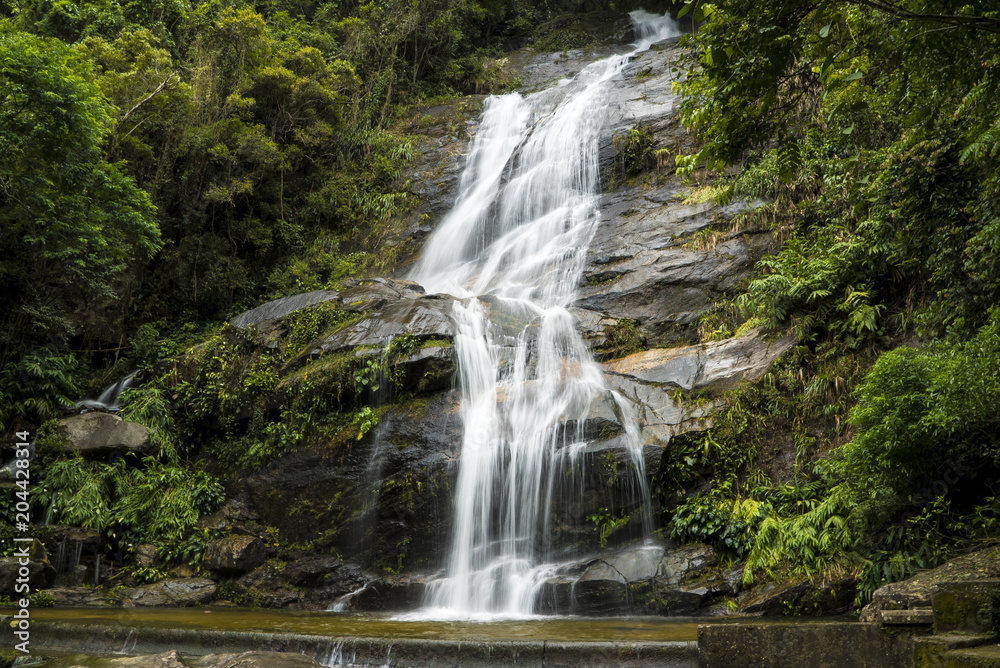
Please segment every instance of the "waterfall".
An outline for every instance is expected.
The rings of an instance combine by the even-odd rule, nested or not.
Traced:
[[[635,51],[592,63],[572,79],[528,97],[515,94],[487,98],[478,132],[472,144],[456,204],[431,236],[411,276],[429,292],[448,293],[460,298],[453,310],[464,432],[455,498],[455,515],[446,575],[428,586],[426,615],[446,617],[524,616],[532,614],[542,584],[555,570],[547,544],[553,491],[560,483],[556,475],[583,450],[585,421],[595,398],[608,395],[600,372],[567,309],[574,303],[588,246],[599,218],[598,140],[606,116],[608,83],[640,49],[680,32],[671,18],[633,11],[639,43]],[[649,500],[638,429],[625,403],[616,397],[640,496]],[[645,530],[652,529],[646,502]]]
[[[120,408],[121,393],[132,386],[135,378],[139,372],[138,368],[125,376],[107,386],[100,394],[97,399],[84,399],[76,402],[75,405],[79,412],[88,412],[94,410],[101,410],[113,412],[117,412]]]

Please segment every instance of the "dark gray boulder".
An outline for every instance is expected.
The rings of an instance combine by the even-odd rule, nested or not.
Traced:
[[[263,542],[255,536],[229,536],[213,540],[208,546],[204,555],[204,562],[206,567],[215,572],[228,575],[247,572],[261,565],[266,557],[266,552]]]
[[[232,319],[229,324],[237,328],[261,327],[301,309],[314,307],[326,302],[339,300],[339,292],[327,290],[320,290],[286,297],[268,302],[241,314]]]
[[[169,578],[152,584],[115,591],[108,595],[126,607],[136,606],[143,607],[184,607],[206,603],[214,598],[217,587],[216,583],[206,578],[185,578],[181,579]]]
[[[20,558],[0,558],[0,594],[10,595],[18,598],[25,596],[27,592],[17,592],[19,584],[23,588],[23,583],[18,580],[25,580],[32,591],[51,587],[55,580],[56,573],[54,567],[47,561],[26,560],[27,564],[22,564]],[[26,569],[27,573],[23,573],[22,569]]]

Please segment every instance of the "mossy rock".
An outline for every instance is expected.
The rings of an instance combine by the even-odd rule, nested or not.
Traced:
[[[625,13],[608,11],[596,11],[579,14],[570,14],[559,16],[539,26],[535,32],[532,47],[539,51],[551,52],[605,45],[629,44],[634,38],[633,24],[630,16]]]

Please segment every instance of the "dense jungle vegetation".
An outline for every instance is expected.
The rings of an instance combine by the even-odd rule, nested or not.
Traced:
[[[799,344],[761,383],[737,392],[714,430],[674,445],[680,455],[704,461],[714,472],[714,488],[674,509],[674,535],[709,540],[731,555],[748,558],[747,580],[762,572],[795,570],[813,574],[861,570],[861,600],[882,583],[900,579],[999,536],[1000,449],[997,410],[1000,391],[1000,12],[994,3],[939,0],[726,1],[684,4],[701,25],[690,39],[690,74],[681,85],[684,121],[704,143],[697,154],[677,158],[680,170],[696,177],[702,167],[724,172],[715,190],[720,201],[737,196],[763,199],[767,205],[747,215],[741,225],[770,225],[781,242],[780,252],[761,261],[747,290],[727,308],[759,323],[794,331]],[[795,443],[795,476],[779,485],[767,476],[767,450],[783,440]],[[691,472],[679,467],[666,477],[680,487]]]
[[[37,504],[61,521],[104,528],[124,546],[151,540],[179,562],[198,554],[208,536],[190,531],[197,517],[224,499],[218,480],[189,459],[203,417],[237,413],[274,390],[295,346],[264,352],[219,327],[223,321],[270,298],[327,287],[391,267],[396,251],[379,243],[388,220],[412,204],[398,174],[412,150],[401,121],[411,106],[464,93],[500,92],[513,84],[500,65],[505,49],[524,43],[538,24],[566,10],[632,8],[621,3],[506,0],[260,1],[0,0],[0,417],[6,430],[41,428]],[[679,173],[701,180],[707,168],[722,174],[712,185],[720,201],[742,196],[767,202],[743,216],[740,225],[771,227],[781,250],[761,262],[746,292],[703,319],[706,333],[723,336],[748,321],[794,332],[799,343],[761,382],[734,392],[713,430],[674,440],[658,482],[674,536],[709,542],[728,557],[747,560],[746,579],[793,570],[813,575],[860,571],[862,599],[882,582],[899,579],[1000,535],[1000,424],[1000,12],[989,2],[847,0],[724,0],[683,4],[679,11],[698,22],[681,91],[683,120],[703,143],[699,154],[677,157]],[[127,404],[123,416],[146,424],[162,447],[159,455],[134,466],[60,459],[51,445],[51,422],[60,406],[138,366],[159,377]],[[210,444],[224,470],[265,464],[283,445],[320,433],[360,436],[377,418],[369,408],[333,413],[325,390],[297,393],[279,418],[252,415],[242,432]],[[345,315],[317,308],[290,321],[290,340],[303,344]],[[156,362],[187,349],[201,343],[188,382],[172,386]],[[358,392],[391,367],[391,350],[378,368],[344,368],[335,392]],[[767,459],[780,446],[798,454],[791,476],[774,474]],[[711,491],[689,496],[696,478],[712,478]]]

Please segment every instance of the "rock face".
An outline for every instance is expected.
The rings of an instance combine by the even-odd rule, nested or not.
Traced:
[[[267,556],[263,542],[258,538],[250,536],[230,536],[212,541],[206,550],[204,558],[205,565],[211,570],[224,575],[230,575],[249,571],[261,565]]]
[[[89,587],[75,586],[73,587],[56,587],[46,590],[46,594],[53,598],[56,606],[65,607],[115,607],[118,603],[112,600],[104,590],[100,590]]]
[[[431,295],[415,299],[404,299],[391,302],[354,324],[339,330],[313,348],[308,354],[313,358],[329,353],[336,353],[360,347],[375,347],[381,349],[393,336],[408,335],[423,339],[454,337],[455,328],[450,314],[454,298],[444,295]]]
[[[58,432],[67,442],[65,448],[68,453],[80,453],[86,456],[106,455],[110,453],[144,455],[154,454],[159,448],[151,442],[148,430],[139,424],[127,422],[114,415],[100,412],[91,412],[80,415],[74,415],[60,420]]]
[[[679,99],[671,92],[673,63],[679,56],[675,39],[660,43],[631,62],[611,87],[609,119],[602,132],[599,160],[606,185],[617,186],[602,196],[600,222],[588,251],[578,306],[594,315],[580,317],[587,335],[599,339],[603,333],[594,326],[602,319],[631,319],[653,346],[691,335],[688,327],[722,295],[737,292],[758,257],[773,245],[770,235],[747,230],[720,233],[711,248],[689,244],[695,233],[727,226],[732,217],[752,204],[738,200],[724,207],[708,201],[687,201],[689,189],[671,176],[674,155],[694,152],[694,140],[680,125],[673,111]],[[615,171],[619,142],[615,140],[637,126],[649,135],[649,149],[663,151],[668,158],[662,168],[639,184],[625,183]]]
[[[753,381],[763,376],[778,357],[794,344],[794,337],[786,336],[773,342],[759,328],[742,337],[698,345],[667,349],[655,349],[637,353],[602,365],[606,373],[633,382],[692,392],[715,394],[732,388],[741,382]]]
[[[350,439],[333,444],[286,453],[266,469],[243,478],[237,492],[242,500],[259,515],[262,523],[277,528],[282,536],[295,541],[313,541],[319,549],[331,549],[377,572],[384,568],[439,567],[451,520],[451,489],[454,482],[452,466],[461,443],[461,420],[457,413],[458,391],[444,390],[384,409],[376,426],[359,440]]]
[[[737,601],[739,612],[752,615],[777,616],[793,614],[810,615],[838,615],[851,613],[854,609],[853,603],[857,592],[857,577],[849,575],[837,579],[812,581],[803,577],[792,577],[778,581],[766,582],[744,593]]]
[[[339,294],[334,291],[321,290],[282,298],[264,304],[241,314],[230,321],[230,325],[239,328],[257,327],[284,317],[301,309],[313,307],[325,302],[339,299]]]
[[[701,544],[693,544],[668,550],[661,546],[643,546],[611,551],[598,558],[583,561],[562,568],[546,583],[541,604],[543,612],[551,614],[617,615],[646,614],[669,615],[688,615],[703,610],[722,596],[734,593],[734,588],[718,565],[718,559],[711,547]]]

